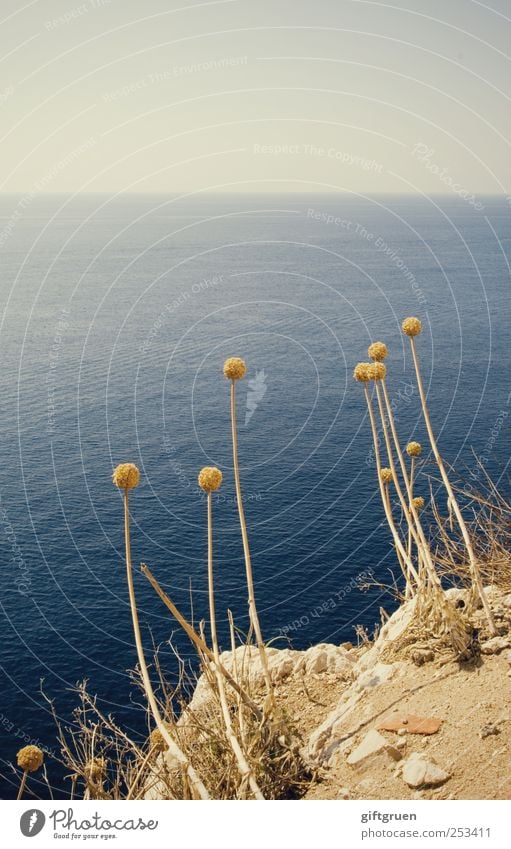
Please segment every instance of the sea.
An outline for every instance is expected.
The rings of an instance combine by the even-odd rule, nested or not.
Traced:
[[[196,670],[193,649],[138,568],[143,560],[185,615],[196,624],[208,619],[206,568],[206,505],[196,479],[201,466],[218,465],[225,478],[213,501],[215,583],[221,645],[229,649],[228,608],[241,635],[248,630],[247,593],[233,476],[228,383],[221,372],[225,358],[238,355],[247,362],[247,377],[237,384],[239,457],[258,608],[265,640],[277,647],[305,648],[318,642],[356,641],[356,625],[371,631],[396,604],[389,587],[400,577],[379,500],[369,423],[363,390],[352,378],[354,364],[367,358],[367,344],[378,339],[388,344],[388,386],[400,439],[422,441],[424,448],[415,491],[429,500],[431,486],[442,511],[446,506],[429,453],[408,342],[399,329],[403,317],[416,314],[424,324],[417,344],[431,415],[442,453],[462,480],[477,484],[483,476],[476,457],[509,495],[511,259],[511,199],[503,197],[479,197],[477,205],[459,197],[196,193],[191,195],[1,195],[0,200],[0,564],[0,796],[15,797],[19,778],[12,768],[17,749],[31,741],[45,748],[48,775],[55,797],[64,798],[70,785],[60,765],[51,701],[61,724],[73,728],[77,683],[86,679],[102,710],[141,741],[147,732],[142,696],[130,677],[136,657],[124,566],[122,500],[110,477],[118,462],[135,462],[142,480],[129,499],[136,595],[147,658],[159,647],[160,664],[171,685],[179,679],[177,652],[188,670]],[[48,795],[39,773],[29,780],[29,794]]]

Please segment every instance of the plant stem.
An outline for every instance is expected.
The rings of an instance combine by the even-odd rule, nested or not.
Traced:
[[[404,514],[408,519],[409,527],[416,543],[419,555],[422,551],[427,568],[427,574],[431,581],[437,588],[441,590],[441,583],[434,566],[429,547],[423,531],[419,517],[411,497],[410,482],[400,447],[390,405],[388,404],[387,414],[396,448],[410,505],[409,509],[404,497],[397,476],[393,455],[392,445],[389,436],[385,412],[380,391],[379,381],[375,381],[375,386],[389,462],[395,481],[396,491]],[[385,397],[388,402],[385,386],[383,386]],[[410,512],[413,521],[409,520]]]
[[[27,772],[26,769],[23,773],[17,797],[17,801],[21,799],[25,788],[27,776]]]
[[[215,665],[214,655],[204,640],[187,621],[178,609],[170,597],[164,592],[146,564],[142,562],[141,570],[165,605],[184,630],[197,649],[200,655],[205,655]],[[252,712],[258,721],[262,721],[263,717],[262,711],[220,662],[218,667],[230,685],[238,694],[245,704]]]
[[[482,603],[488,622],[490,633],[494,636],[497,632],[492,612],[482,586],[479,569],[468,530],[460,508],[456,499],[437,445],[428,410],[414,338],[410,336],[412,354],[424,418],[432,450],[446,490],[457,519],[465,544],[468,553],[473,583]]]
[[[129,521],[128,488],[124,493],[125,543],[127,578],[136,647],[146,695],[157,726],[168,747],[170,753],[178,762],[184,766],[191,785],[200,799],[209,799],[209,795],[204,785],[175,740],[171,736],[163,721],[152,687],[144,655],[140,631],[132,572]]]
[[[207,498],[208,550],[208,583],[210,618],[210,624],[213,652],[215,663],[215,673],[222,714],[228,740],[236,759],[239,771],[243,779],[248,780],[249,785],[255,797],[260,800],[265,800],[263,795],[248,764],[233,730],[229,709],[225,692],[224,681],[219,669],[220,656],[217,637],[213,569],[213,544],[212,521],[212,494],[208,491]]]
[[[364,384],[364,390],[370,418],[377,468],[377,474],[381,497],[386,517],[395,543],[396,549],[400,556],[398,557],[406,582],[407,589],[410,583],[410,574],[412,575],[418,586],[421,584],[416,570],[403,545],[393,519],[390,501],[386,487],[381,478],[381,464],[378,441],[378,437],[373,409],[370,396],[368,391],[367,384]],[[404,571],[403,562],[406,566],[408,571]]]
[[[271,709],[275,710],[275,701],[265,648],[256,607],[250,551],[242,498],[238,457],[236,411],[235,380],[231,381],[231,416],[234,472],[236,493],[245,561],[248,593],[249,612],[250,620],[254,629],[263,672]]]

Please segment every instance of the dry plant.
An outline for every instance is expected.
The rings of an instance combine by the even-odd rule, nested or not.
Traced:
[[[185,617],[144,562],[140,568],[165,608],[189,638],[196,653],[198,679],[191,675],[174,649],[179,675],[177,687],[169,687],[157,651],[152,660],[153,685],[143,646],[133,579],[130,531],[129,492],[137,486],[141,477],[134,463],[123,463],[114,470],[113,481],[123,494],[126,574],[138,663],[133,679],[143,694],[148,733],[137,741],[104,712],[82,682],[77,688],[79,700],[71,727],[63,727],[50,701],[58,732],[62,761],[68,773],[71,799],[297,799],[310,785],[312,776],[301,755],[302,741],[293,720],[276,701],[256,605],[252,564],[240,480],[236,410],[236,383],[247,373],[244,361],[234,356],[224,363],[224,375],[231,383],[231,430],[235,486],[245,564],[250,630],[242,639],[228,610],[230,654],[221,655],[217,631],[214,581],[212,493],[222,484],[222,472],[214,466],[201,469],[198,484],[206,494],[207,564],[210,636],[203,621],[197,627]],[[458,609],[446,595],[442,581],[465,585],[483,606],[490,634],[496,628],[482,583],[492,583],[509,592],[511,588],[511,505],[505,501],[482,467],[484,491],[464,490],[465,510],[471,510],[471,520],[464,519],[456,495],[461,491],[450,483],[445,465],[439,455],[427,410],[414,340],[422,326],[417,318],[403,321],[403,330],[410,339],[425,422],[441,481],[447,491],[450,516],[443,519],[432,496],[430,506],[435,522],[427,536],[420,517],[426,502],[415,491],[420,443],[410,441],[403,452],[386,386],[386,344],[377,341],[369,347],[370,362],[357,364],[353,376],[363,387],[370,420],[381,500],[404,581],[403,591],[395,581],[389,589],[400,600],[413,606],[410,622],[398,639],[385,649],[384,657],[408,657],[421,646],[462,656],[471,642],[471,609]],[[22,772],[19,799],[23,794],[29,774],[42,766],[42,751],[30,745],[18,753],[18,765]],[[382,462],[376,417],[382,428],[386,465]],[[359,643],[370,644],[368,632],[360,626],[356,630]],[[456,516],[461,538],[453,532],[452,515]],[[382,626],[389,615],[380,610]]]
[[[226,360],[223,368],[224,376],[231,381],[231,420],[233,459],[237,505],[238,509],[245,562],[250,621],[255,634],[267,690],[267,710],[275,710],[275,703],[271,678],[255,600],[252,565],[241,487],[238,456],[237,422],[236,415],[236,382],[245,376],[247,369],[243,359],[236,357],[231,357]]]
[[[428,639],[439,648],[446,648],[458,655],[465,651],[470,641],[470,627],[468,621],[448,599],[442,586],[440,572],[428,538],[422,525],[420,514],[425,504],[423,497],[414,495],[415,473],[415,459],[421,452],[420,443],[409,442],[405,451],[411,459],[411,465],[408,469],[397,431],[386,383],[387,370],[383,362],[387,355],[387,347],[382,341],[369,345],[368,354],[372,362],[359,363],[354,370],[354,379],[363,384],[370,420],[376,460],[378,482],[385,514],[391,531],[398,561],[405,579],[405,599],[412,600],[414,607],[410,623],[400,638],[388,650],[396,656],[407,652],[408,648]],[[374,381],[377,406],[389,466],[382,467],[376,421],[368,386]],[[391,484],[395,489],[402,514],[400,523],[395,522],[389,491]],[[407,319],[403,324],[403,331],[412,338],[420,331],[419,319]]]
[[[480,460],[476,460],[478,471],[478,488],[473,483],[460,481],[453,488],[467,504],[466,511],[471,513],[471,518],[466,522],[483,584],[496,586],[505,593],[511,593],[511,504],[501,493]],[[436,546],[436,555],[442,576],[451,584],[471,587],[471,570],[459,539],[452,531],[449,518],[443,518],[434,499],[432,498],[433,511],[435,522],[432,529]]]
[[[496,629],[489,603],[483,590],[480,572],[480,567],[473,548],[471,536],[450,482],[444,462],[440,454],[430,419],[415,342],[415,337],[421,333],[422,327],[421,321],[415,317],[408,317],[402,323],[403,333],[409,337],[419,393],[422,407],[423,416],[432,450],[445,488],[447,492],[450,507],[455,515],[462,535],[469,559],[472,588],[477,595],[484,608],[490,633],[496,634]]]

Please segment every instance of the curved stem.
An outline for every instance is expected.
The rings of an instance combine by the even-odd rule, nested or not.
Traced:
[[[209,648],[203,638],[197,633],[193,627],[180,612],[172,600],[162,589],[146,564],[142,562],[141,567],[142,573],[146,576],[151,585],[165,605],[181,626],[197,650],[201,659],[203,655],[208,658],[211,663],[215,664],[213,652]],[[222,664],[219,662],[219,669],[224,677],[230,685],[237,693],[242,701],[250,710],[260,723],[263,718],[263,714],[256,704]]]
[[[152,687],[144,655],[139,624],[132,572],[129,521],[128,489],[125,489],[124,496],[125,540],[127,577],[131,610],[137,653],[145,690],[147,698],[157,726],[168,747],[170,753],[178,762],[184,766],[191,785],[201,799],[209,799],[209,795],[204,785],[175,740],[171,736],[163,721]]]
[[[482,603],[488,621],[490,632],[495,635],[497,631],[492,612],[482,586],[477,562],[468,530],[450,482],[441,456],[439,451],[429,415],[414,338],[410,336],[412,355],[416,374],[419,393],[425,422],[431,447],[445,487],[460,528],[468,554],[473,582]]]
[[[231,418],[233,453],[233,462],[235,478],[235,484],[245,563],[248,594],[249,612],[250,620],[254,629],[263,672],[271,708],[275,711],[275,703],[272,684],[263,639],[256,607],[250,551],[242,498],[238,458],[236,411],[235,380],[231,381]]]
[[[225,691],[224,681],[219,669],[220,655],[217,637],[213,571],[213,544],[212,521],[212,494],[208,491],[207,498],[208,550],[208,585],[210,616],[210,624],[213,652],[215,663],[215,674],[223,719],[228,740],[236,759],[239,771],[242,777],[247,780],[255,798],[264,801],[264,797],[245,758],[240,745],[234,733]]]

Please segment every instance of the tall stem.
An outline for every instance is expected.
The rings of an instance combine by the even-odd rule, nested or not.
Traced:
[[[254,629],[263,672],[271,708],[275,710],[275,703],[271,679],[255,601],[251,558],[242,497],[240,479],[238,456],[237,434],[235,380],[231,381],[231,416],[234,472],[235,476],[235,485],[242,539],[246,571],[250,620]]]
[[[379,386],[379,381],[375,381],[375,386],[389,462],[395,481],[396,490],[403,512],[408,518],[410,513],[413,521],[409,521],[409,526],[419,551],[422,551],[427,567],[427,572],[431,581],[437,588],[441,589],[441,583],[434,567],[429,547],[424,534],[418,514],[411,498],[410,482],[400,448],[392,414],[389,403],[386,417]],[[391,427],[397,453],[400,463],[410,505],[410,512],[404,498],[397,474],[393,457],[392,445],[390,441],[387,424],[387,415]],[[386,400],[388,399],[384,386]]]
[[[25,788],[27,776],[27,772],[26,769],[23,773],[17,797],[17,801],[21,799]]]
[[[415,470],[415,457],[413,456],[411,457],[410,478],[410,491],[413,499],[414,476]],[[412,538],[411,531],[409,528],[408,535],[408,551],[411,556],[412,544]],[[410,512],[411,510],[411,501],[410,503]]]
[[[472,579],[483,606],[487,618],[490,631],[493,635],[497,633],[493,615],[481,582],[479,569],[468,530],[460,508],[450,482],[441,456],[439,451],[429,415],[414,338],[410,336],[412,355],[416,374],[419,393],[425,422],[431,447],[445,487],[458,522],[465,544],[469,558]]]
[[[139,624],[132,572],[129,521],[128,488],[124,492],[125,545],[126,557],[127,578],[131,610],[137,654],[147,698],[157,726],[168,747],[170,754],[185,768],[191,785],[201,799],[209,799],[209,795],[204,785],[175,740],[171,736],[161,716],[151,683],[144,655]]]
[[[399,561],[405,577],[407,588],[410,582],[410,573],[419,587],[420,584],[419,577],[415,568],[403,545],[400,537],[395,525],[388,495],[381,477],[381,463],[378,442],[378,437],[373,409],[370,396],[368,391],[367,384],[364,384],[364,390],[370,418],[377,468],[377,474],[381,497],[387,521],[389,525],[394,541],[397,550],[400,556]],[[403,563],[406,564],[407,572],[403,568]]]
[[[240,774],[248,783],[255,797],[260,800],[264,800],[264,797],[247,762],[240,745],[234,733],[225,691],[224,681],[219,669],[220,656],[217,637],[213,571],[213,544],[212,521],[212,493],[208,491],[207,498],[208,550],[208,583],[210,618],[210,624],[213,652],[215,663],[215,674],[223,719],[228,740],[236,759]]]

